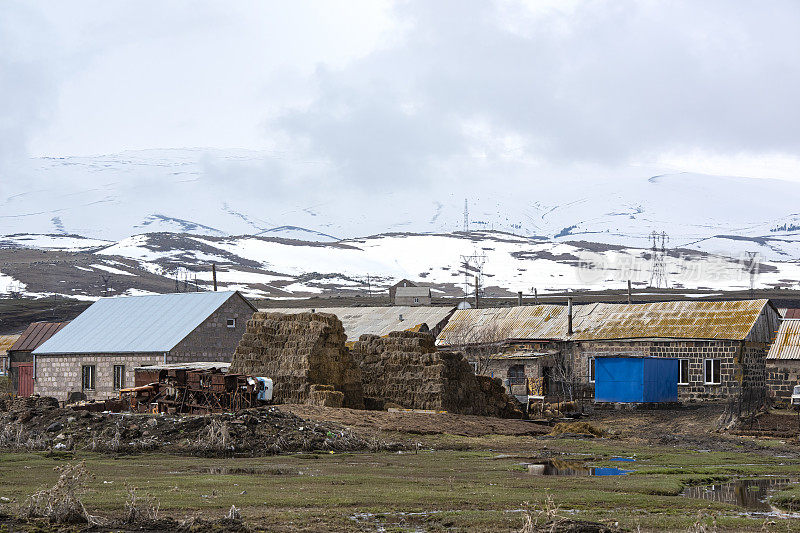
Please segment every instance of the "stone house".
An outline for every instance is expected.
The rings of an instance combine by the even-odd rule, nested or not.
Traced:
[[[576,306],[571,314],[568,306],[546,305],[497,309],[457,310],[436,341],[438,346],[452,348],[463,346],[469,357],[489,342],[492,348],[487,360],[487,372],[504,380],[509,391],[518,396],[533,384],[546,394],[577,397],[593,395],[595,358],[611,356],[679,358],[679,400],[722,400],[744,389],[763,389],[766,385],[766,354],[779,322],[778,311],[765,299],[721,302],[684,301],[635,304],[611,304],[601,303]]]
[[[389,300],[392,304],[395,301],[397,289],[401,287],[417,287],[417,284],[407,279],[402,279],[396,283],[389,288]]]
[[[33,351],[33,373],[35,393],[65,401],[78,398],[101,399],[117,396],[120,389],[134,385],[134,368],[148,365],[208,361],[229,362],[255,309],[238,291],[184,293],[111,298],[101,298],[56,334]]]
[[[68,322],[35,322],[30,324],[9,349],[7,354],[8,358],[9,374],[12,389],[18,396],[30,396],[34,391],[33,370],[33,360],[32,351],[41,345],[68,324]]]
[[[781,323],[775,340],[772,344],[766,358],[766,383],[770,397],[778,404],[787,404],[790,399],[794,386],[800,385],[800,313],[792,313],[797,318],[785,318]],[[789,311],[797,311],[793,309]]]

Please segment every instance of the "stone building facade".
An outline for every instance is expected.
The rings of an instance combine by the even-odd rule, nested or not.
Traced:
[[[594,360],[599,357],[661,357],[679,359],[678,394],[681,401],[725,400],[742,391],[766,391],[767,381],[766,356],[780,320],[777,310],[765,299],[733,302],[663,302],[651,304],[593,304],[577,306],[574,316],[569,316],[568,306],[549,305],[456,311],[436,342],[441,349],[462,348],[474,365],[481,366],[482,359],[486,362],[479,371],[501,379],[510,393],[521,397],[532,384],[541,395],[594,398]],[[487,347],[493,350],[488,358],[482,355]]]
[[[35,351],[34,371],[35,393],[65,401],[71,396],[89,399],[103,399],[118,396],[120,388],[134,386],[134,369],[145,365],[209,361],[229,362],[246,328],[246,324],[254,312],[254,307],[236,291],[204,303],[207,313],[200,311],[203,318],[181,325],[185,329],[169,336],[171,340],[160,350],[149,349],[148,336],[159,336],[159,332],[146,329],[137,337],[136,333],[124,330],[137,328],[137,316],[131,316],[127,326],[123,323],[106,323],[113,338],[114,332],[139,338],[124,350],[94,350],[96,344],[87,339],[85,351],[81,352],[80,339],[76,338],[68,353],[59,352],[59,343],[50,351],[46,343]],[[160,312],[156,295],[152,308],[131,307],[130,314]],[[72,323],[84,327],[103,326],[102,313],[95,313],[91,324],[82,324],[79,317]],[[169,322],[171,316],[164,316],[165,327],[174,327]],[[180,301],[169,313],[180,312]],[[188,306],[197,304],[187,300],[187,313],[191,312]],[[64,332],[80,337],[79,333],[71,332],[65,328]],[[170,297],[184,295],[160,295]],[[59,341],[56,334],[52,339]]]
[[[800,384],[800,318],[786,318],[781,322],[777,336],[769,351],[766,361],[766,381],[768,390],[771,397],[776,404],[782,405],[789,404],[794,387]],[[800,315],[796,309],[790,309],[786,316],[793,317]]]

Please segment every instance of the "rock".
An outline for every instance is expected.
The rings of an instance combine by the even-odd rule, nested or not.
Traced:
[[[57,432],[62,430],[63,429],[63,425],[60,421],[56,421],[49,425],[46,429],[47,432]]]
[[[75,416],[71,416],[66,419],[66,420],[68,424],[69,424],[73,423],[77,421],[77,419]]]

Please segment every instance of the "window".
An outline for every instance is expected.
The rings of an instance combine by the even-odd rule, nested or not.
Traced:
[[[125,365],[114,365],[113,370],[113,390],[119,390],[124,388],[125,374]]]
[[[704,359],[704,384],[721,384],[721,359]]]
[[[589,358],[588,365],[588,378],[590,383],[594,383],[595,381],[595,358],[591,357],[593,358]]]
[[[689,384],[689,359],[679,359],[679,371],[678,384],[683,385]]]
[[[517,385],[525,383],[525,370],[524,365],[512,365],[508,371],[508,380],[510,385]]]
[[[418,297],[414,297],[413,300],[414,303],[419,303],[419,299]]]
[[[8,364],[9,358],[6,356],[0,356],[0,375],[6,375],[8,372]]]
[[[230,318],[228,319],[227,320],[227,324],[226,324],[228,328],[235,328],[236,326],[236,319],[234,318]]]
[[[82,368],[82,390],[95,390],[95,365],[83,365]]]

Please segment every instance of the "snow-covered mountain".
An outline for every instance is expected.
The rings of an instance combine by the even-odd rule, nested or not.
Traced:
[[[483,263],[483,285],[488,296],[510,296],[521,290],[528,294],[535,288],[540,292],[588,289],[620,289],[630,278],[637,289],[649,286],[652,264],[651,250],[581,241],[561,242],[528,238],[500,232],[472,232],[443,234],[393,233],[327,243],[255,236],[224,237],[173,233],[152,233],[136,235],[111,244],[69,237],[26,235],[1,239],[0,262],[0,293],[12,291],[38,296],[55,293],[78,298],[97,298],[110,285],[113,294],[139,294],[197,287],[201,290],[212,289],[211,264],[216,265],[218,286],[223,289],[237,289],[252,297],[293,298],[320,295],[364,294],[384,290],[400,279],[407,278],[431,286],[437,295],[462,296],[465,279],[464,256],[475,256],[467,270],[470,286],[477,262]],[[666,258],[667,280],[671,288],[725,290],[749,288],[749,262],[689,249],[672,249]],[[800,288],[800,262],[761,261],[756,281],[758,287]]]
[[[322,173],[302,170],[325,162],[304,161],[289,175],[278,153],[187,149],[136,151],[104,156],[33,159],[0,184],[0,293],[17,292],[32,295],[62,294],[89,299],[104,293],[164,292],[191,281],[207,289],[211,283],[210,264],[218,265],[220,286],[241,289],[253,296],[292,297],[383,289],[402,277],[429,284],[442,294],[460,295],[464,279],[462,256],[485,254],[485,285],[489,293],[512,294],[518,291],[620,287],[630,278],[638,286],[648,285],[652,268],[650,236],[654,233],[667,235],[669,286],[680,288],[739,289],[749,287],[749,254],[756,254],[760,263],[759,287],[797,287],[800,283],[800,182],[663,172],[634,166],[612,174],[531,169],[530,180],[485,179],[468,183],[443,177],[441,182],[345,186]],[[463,232],[466,195],[469,232]]]
[[[465,196],[468,204],[470,231],[498,231],[561,242],[580,240],[648,249],[652,232],[667,233],[670,248],[686,248],[738,258],[751,250],[770,260],[791,260],[800,257],[800,182],[691,174],[663,174],[661,169],[630,167],[600,176],[589,171],[552,171],[532,168],[529,179],[510,181],[491,176],[469,184],[447,179],[421,184],[410,178],[407,184],[346,186],[303,168],[321,166],[325,162],[301,161],[290,174],[282,164],[285,155],[266,152],[185,149],[136,151],[104,156],[36,158],[0,185],[0,233],[75,234],[95,239],[115,241],[136,234],[156,232],[187,233],[210,236],[256,235],[324,242],[389,232],[450,233],[463,229]]]

